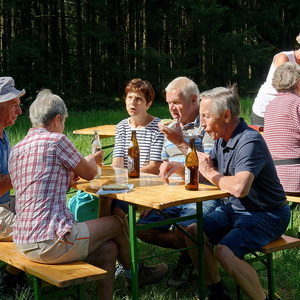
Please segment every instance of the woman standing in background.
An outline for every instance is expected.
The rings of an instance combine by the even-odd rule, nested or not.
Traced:
[[[277,54],[273,57],[273,60],[269,70],[269,72],[265,83],[261,86],[255,99],[252,107],[251,120],[251,124],[259,126],[264,127],[264,118],[266,107],[278,94],[274,87],[272,85],[272,81],[274,73],[277,67],[281,65],[286,62],[291,62],[296,63],[300,66],[300,49],[294,51],[284,51]],[[297,43],[300,44],[300,33],[296,38]]]

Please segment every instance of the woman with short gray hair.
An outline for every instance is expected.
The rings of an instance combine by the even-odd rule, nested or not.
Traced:
[[[28,132],[25,138],[12,148],[9,160],[9,169],[16,196],[16,217],[14,227],[14,242],[20,251],[29,259],[36,262],[48,264],[58,264],[80,260],[84,260],[106,270],[107,274],[106,278],[98,281],[99,299],[106,300],[111,300],[113,295],[114,274],[117,257],[125,268],[126,283],[131,284],[131,263],[129,239],[124,229],[124,224],[118,216],[112,216],[94,219],[83,222],[77,222],[72,213],[66,206],[66,193],[79,177],[91,181],[97,174],[97,165],[101,164],[103,156],[102,151],[91,154],[85,159],[81,154],[63,133],[65,121],[67,116],[67,109],[63,100],[49,90],[42,90],[30,107],[30,117],[33,126]],[[140,264],[139,269],[139,279],[143,278],[144,285],[153,283],[153,273],[162,265],[167,268],[164,263],[150,268]],[[148,275],[150,270],[152,275]]]
[[[54,116],[60,115],[61,122],[62,120],[68,117],[68,113],[67,108],[63,100],[59,96],[54,94],[48,89],[43,89],[37,96],[37,97],[30,107],[29,111],[30,113],[30,119],[33,127],[47,127],[50,123]]]
[[[266,109],[265,120],[264,137],[270,150],[272,157],[274,160],[278,175],[286,193],[294,195],[300,195],[300,96],[300,67],[298,64],[287,62],[277,68],[274,74],[272,83],[278,94],[276,98],[270,102]]]
[[[289,62],[287,62],[282,65],[279,66],[275,72],[273,77],[272,82],[273,87],[277,90],[278,93],[282,92],[286,92],[295,93],[298,84],[300,79],[300,66],[297,64]]]

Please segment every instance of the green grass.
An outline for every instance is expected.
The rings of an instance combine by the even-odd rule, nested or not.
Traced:
[[[127,117],[127,113],[125,109],[120,111],[105,111],[95,110],[83,113],[70,111],[66,124],[65,133],[84,156],[90,153],[92,136],[76,135],[72,134],[72,130],[106,124],[116,124],[122,119]],[[280,295],[282,300],[296,300],[300,292],[300,258],[298,250],[293,249],[283,252],[276,253],[274,262],[275,280],[276,292]],[[197,299],[197,289],[196,272],[186,288],[179,291],[167,287],[165,280],[158,284],[143,288],[140,292],[140,299],[145,300],[167,300],[180,299],[184,300]],[[24,115],[19,117],[16,124],[7,130],[9,134],[12,146],[25,136],[30,125],[28,117]],[[115,285],[114,300],[121,300],[131,299],[130,294],[126,289],[121,275],[116,280]],[[165,253],[165,249],[146,244],[142,242],[138,242],[139,251],[142,257],[148,256],[157,253]],[[162,262],[166,262],[172,271],[176,263],[178,254],[174,254],[160,257],[146,262],[146,264]],[[235,281],[220,268],[221,275],[227,289],[231,296],[236,300],[235,291]],[[241,116],[245,118],[246,122],[250,125],[250,114],[253,100],[249,98],[241,99],[242,107],[242,112]],[[167,118],[169,114],[166,103],[162,105],[157,105],[150,109],[150,113],[161,118]],[[85,299],[90,300],[97,298],[95,283],[85,283]],[[294,228],[286,233],[294,237],[297,234],[300,221],[300,214],[297,209],[294,216]],[[7,299],[26,300],[33,299],[32,293],[28,291],[21,291],[17,295]],[[258,273],[265,289],[267,285],[267,280],[265,272]],[[103,141],[103,145],[109,144],[113,143],[113,138],[109,138]],[[0,300],[4,299],[0,294]]]

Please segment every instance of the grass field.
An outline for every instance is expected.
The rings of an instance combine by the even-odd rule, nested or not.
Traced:
[[[91,152],[91,136],[73,135],[72,131],[76,129],[89,127],[106,124],[116,124],[122,119],[127,117],[127,113],[125,109],[121,111],[105,111],[97,110],[86,112],[69,112],[69,116],[66,123],[65,133],[80,151],[84,156]],[[276,292],[280,295],[282,300],[293,300],[300,299],[300,258],[298,250],[293,249],[275,255],[275,260],[274,264]],[[165,280],[158,284],[143,288],[140,292],[140,299],[145,300],[169,300],[180,299],[184,300],[193,299],[198,299],[197,294],[197,275],[195,271],[193,278],[186,287],[180,290],[176,290],[167,287]],[[7,131],[10,137],[11,144],[13,145],[25,136],[30,125],[28,117],[26,114],[20,116],[15,126],[8,128]],[[131,299],[130,295],[126,289],[121,275],[116,279],[114,300]],[[139,250],[142,256],[146,256],[165,252],[163,249],[139,242]],[[173,254],[155,259],[146,262],[146,264],[162,262],[166,262],[169,266],[170,271],[175,266],[178,254]],[[241,99],[242,107],[242,115],[248,124],[250,124],[250,113],[253,100],[249,98]],[[235,291],[235,283],[221,268],[220,271],[226,287],[232,297],[236,300]],[[156,116],[163,118],[169,117],[169,113],[166,104],[160,106],[156,105],[150,109],[150,113]],[[85,299],[92,300],[96,299],[96,288],[94,283],[90,283],[85,286],[86,290]],[[6,299],[28,300],[33,298],[31,291],[19,291],[16,296],[9,298],[2,298],[0,294],[0,300]],[[294,229],[288,231],[287,234],[296,236],[299,224],[299,212],[295,212]],[[266,287],[267,279],[264,271],[259,274],[263,286]],[[113,138],[105,139],[103,145],[113,142]]]

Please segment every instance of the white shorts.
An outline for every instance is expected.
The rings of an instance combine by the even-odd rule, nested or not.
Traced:
[[[60,238],[57,236],[52,240],[28,244],[22,245],[16,245],[21,252],[23,254],[29,259],[36,262],[50,264],[57,264],[75,261],[79,260],[83,260],[87,257],[88,253],[89,241],[89,231],[86,223],[82,222],[73,225],[70,232],[66,233],[63,237]]]

